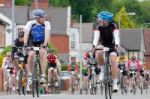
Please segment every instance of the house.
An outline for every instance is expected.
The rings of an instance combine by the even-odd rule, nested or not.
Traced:
[[[75,56],[79,58],[82,58],[84,53],[85,52],[90,49],[92,48],[93,31],[93,23],[82,23],[81,28],[82,26],[82,31],[80,34],[80,23],[73,23],[72,26],[73,32],[70,32],[70,54],[71,56]],[[81,39],[81,44],[80,42]]]
[[[11,13],[12,11],[11,7],[7,7],[3,6],[4,7],[0,7],[0,16],[3,20],[7,21],[8,25],[6,28],[5,34],[6,36],[5,41],[6,43],[2,46],[4,47],[8,45],[11,45],[13,40],[16,38],[19,31],[23,30],[24,25],[25,25],[28,20],[28,7],[15,7],[15,13],[16,13],[14,25],[15,26],[14,29],[14,37],[12,37],[12,19],[11,15],[12,17]]]
[[[146,29],[145,28],[144,33],[145,47],[145,54],[144,52],[145,58],[145,65],[146,69],[150,70],[150,29]]]
[[[4,15],[0,13],[0,51],[2,47],[3,48],[5,46],[6,42],[6,36],[8,35],[5,34],[6,30],[6,26],[10,25],[9,24],[9,21],[7,21],[4,19],[1,18],[4,16]]]
[[[140,59],[143,64],[144,64],[145,59],[144,56],[144,52],[145,48],[144,43],[143,32],[142,34],[141,29],[122,29],[120,32],[121,45],[124,49],[128,57],[129,58],[130,58],[134,55],[135,56],[139,59]]]

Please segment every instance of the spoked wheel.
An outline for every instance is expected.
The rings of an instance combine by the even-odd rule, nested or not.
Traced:
[[[103,94],[103,88],[104,90],[103,86],[103,83],[101,81],[100,86],[100,94]]]
[[[32,96],[35,97],[35,93],[36,83],[34,79],[32,82]]]
[[[123,81],[123,77],[121,77],[120,82],[120,84],[121,94],[124,94],[124,88]]]
[[[35,87],[36,91],[37,97],[39,97],[39,83],[37,79],[35,83],[36,85],[35,84],[36,88]]]

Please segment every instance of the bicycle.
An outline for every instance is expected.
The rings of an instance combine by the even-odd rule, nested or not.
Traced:
[[[35,54],[33,58],[33,62],[32,73],[32,77],[31,90],[32,96],[35,97],[35,92],[38,98],[39,96],[39,83],[40,85],[39,81],[41,74],[40,76],[41,72],[41,69],[39,57],[39,51],[40,47],[27,47],[26,49],[32,50],[35,51]]]
[[[97,49],[95,50],[100,50],[104,51],[104,76],[105,74],[104,79],[105,93],[105,98],[108,99],[109,96],[109,99],[112,99],[112,79],[111,66],[109,60],[109,51],[110,49],[106,47],[102,48],[104,49]]]
[[[78,81],[77,76],[76,76],[74,71],[72,69],[71,73],[72,77],[72,85],[71,83],[72,87],[71,85],[72,90],[72,94],[74,94],[77,89],[78,85]]]
[[[133,69],[130,69],[129,74],[134,76],[131,78],[130,77],[132,86],[130,87],[132,87],[132,91],[131,92],[133,91],[133,94],[136,94],[136,86],[137,88],[136,83],[136,76],[137,72],[134,72],[137,70]]]
[[[51,67],[50,68],[52,72],[51,80],[50,84],[51,94],[55,94],[58,93],[56,94],[61,93],[57,91],[59,91],[59,86],[58,81],[57,81],[55,76],[54,73],[54,69],[55,68]]]
[[[123,72],[127,70],[124,69],[124,65],[122,64],[120,64],[119,68],[120,66],[120,86],[121,92],[122,94],[126,93],[127,95],[127,89],[125,81],[125,76],[124,78]]]
[[[7,75],[6,88],[7,94],[10,94],[11,96],[13,89],[13,73],[12,72],[13,68],[7,68],[6,73],[7,71]]]
[[[19,76],[18,79],[18,91],[19,95],[21,95],[21,91],[25,96],[25,92],[27,81],[27,75],[26,77],[27,73],[25,67],[25,58],[26,54],[25,56],[23,52],[23,48],[22,47],[18,47],[18,49],[22,50],[20,53],[20,56],[18,58],[19,67],[17,76]]]

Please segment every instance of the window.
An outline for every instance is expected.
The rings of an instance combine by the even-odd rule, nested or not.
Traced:
[[[71,33],[71,48],[72,50],[76,50],[76,34],[75,33]]]
[[[5,45],[5,37],[6,39],[5,34],[5,25],[4,25],[0,23],[0,47],[4,47]]]
[[[18,28],[18,33],[21,31],[23,31],[23,28]]]

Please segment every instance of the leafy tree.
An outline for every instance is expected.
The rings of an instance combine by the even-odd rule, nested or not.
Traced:
[[[115,19],[116,23],[117,21],[119,25],[119,21],[120,19],[120,24],[121,28],[134,28],[135,26],[134,21],[130,19],[130,16],[129,18],[127,11],[126,13],[126,8],[123,6],[120,11],[116,14]]]
[[[21,6],[22,6],[29,5],[27,6],[31,5],[31,1],[33,0],[15,0],[15,4]]]
[[[65,7],[69,5],[69,0],[49,0],[49,4],[52,6],[58,6]]]

